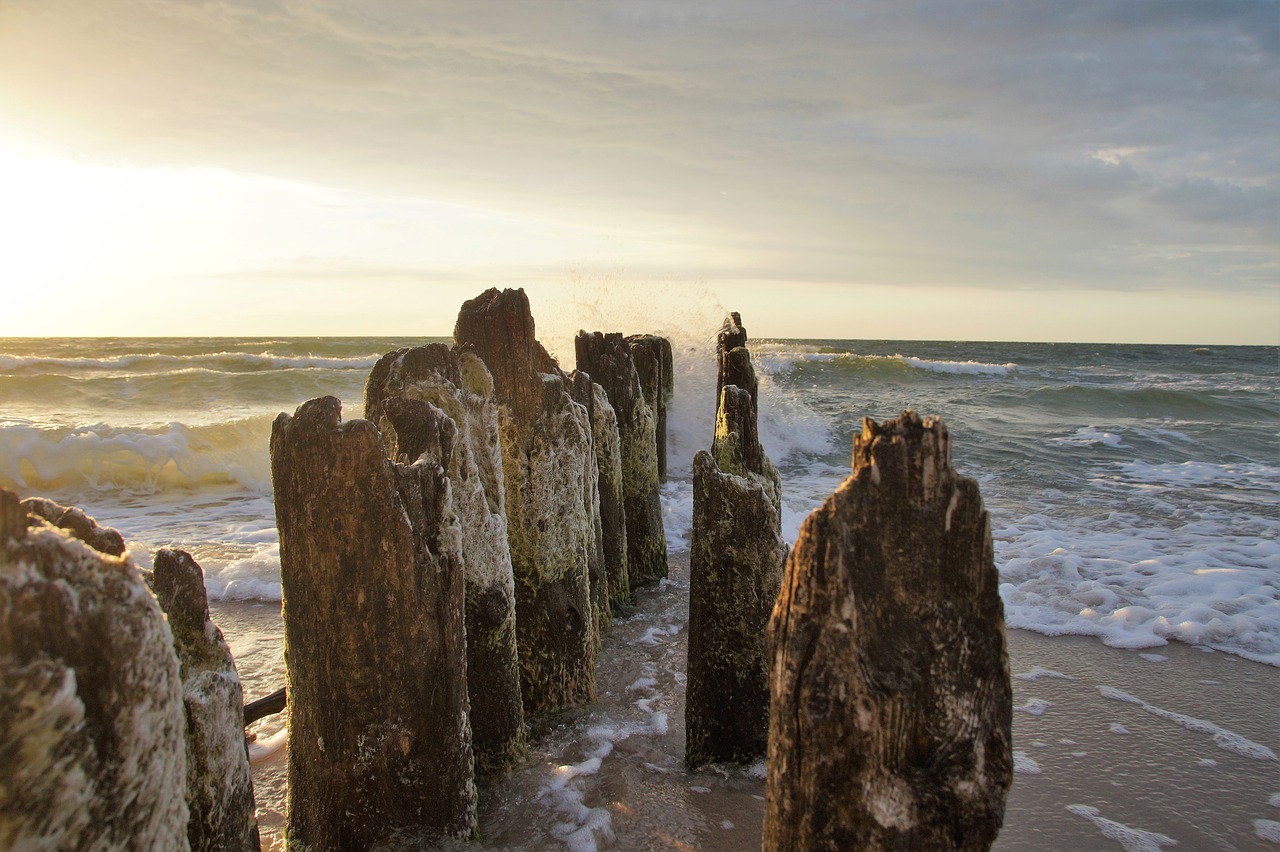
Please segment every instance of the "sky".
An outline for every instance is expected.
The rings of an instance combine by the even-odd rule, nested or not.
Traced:
[[[754,337],[1280,344],[1280,4],[1258,0],[815,2],[698,1],[477,3],[310,0],[0,0],[0,335],[449,335],[460,303],[490,287],[525,287],[535,311],[617,322],[619,331],[662,330],[664,318],[740,313]]]

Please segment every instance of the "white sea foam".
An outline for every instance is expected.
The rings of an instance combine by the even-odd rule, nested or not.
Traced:
[[[1052,702],[1044,699],[1034,698],[1028,700],[1025,704],[1012,708],[1017,712],[1021,712],[1033,716],[1042,716],[1052,706]]]
[[[898,358],[911,367],[932,372],[971,375],[1005,376],[1017,369],[1018,365],[1014,363],[996,364],[991,364],[972,361],[929,360],[899,355]]]
[[[1134,461],[1118,464],[1115,468],[1119,475],[1132,482],[1180,487],[1191,486],[1220,485],[1238,489],[1271,490],[1280,478],[1280,468],[1270,465],[1243,462],[1218,464],[1198,461],[1155,463]]]
[[[1133,828],[1101,816],[1101,812],[1095,807],[1077,804],[1067,805],[1068,811],[1093,823],[1104,836],[1121,844],[1125,852],[1158,852],[1159,848],[1177,845],[1177,841],[1163,834]]]
[[[1170,639],[1206,644],[1273,665],[1280,665],[1280,542],[1274,538],[1280,522],[1258,518],[1256,523],[1270,538],[1239,528],[1239,517],[1209,518],[1173,529],[1150,523],[1135,527],[1134,519],[1116,515],[1088,519],[1090,524],[1068,518],[1031,515],[995,526],[997,561],[1003,583],[1001,587],[1008,625],[1052,635],[1074,634],[1098,636],[1111,646],[1138,649],[1162,646]]]
[[[1034,775],[1042,774],[1042,768],[1040,764],[1029,756],[1024,751],[1016,750],[1012,752],[1014,764],[1014,771],[1019,774]]]
[[[1138,656],[1146,661],[1154,663],[1159,663],[1167,661],[1168,657],[1164,655],[1151,653],[1140,653]]]
[[[1148,713],[1179,725],[1193,731],[1210,734],[1217,745],[1221,748],[1252,759],[1276,761],[1278,757],[1271,749],[1246,738],[1214,723],[1161,708],[1146,702],[1124,691],[1105,685],[1099,685],[1098,690],[1104,697],[1117,701],[1136,705]]]
[[[1075,678],[1060,672],[1037,665],[1036,665],[1026,672],[1015,674],[1014,677],[1019,680],[1028,681],[1033,681],[1041,679],[1053,679],[1074,680]]]
[[[693,501],[693,489],[691,480],[670,480],[661,486],[660,494],[663,518],[664,532],[668,549],[674,551],[688,551],[690,544],[690,536],[692,525]]]
[[[1088,446],[1101,445],[1116,448],[1124,448],[1128,446],[1124,443],[1122,435],[1092,426],[1083,426],[1076,429],[1074,433],[1068,436],[1061,436],[1051,439],[1049,443],[1070,446]]]
[[[1254,832],[1257,837],[1270,843],[1276,844],[1280,844],[1280,821],[1276,821],[1265,819],[1255,819],[1253,822]]]
[[[286,746],[288,737],[288,731],[287,726],[265,738],[256,740],[248,744],[249,759],[251,764],[258,764],[267,760]]]

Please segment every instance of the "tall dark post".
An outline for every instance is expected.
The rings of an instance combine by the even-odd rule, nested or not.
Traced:
[[[908,413],[879,425],[867,420],[854,443],[852,475],[805,521],[787,566],[783,589],[770,623],[772,704],[763,848],[767,850],[832,849],[988,849],[1002,824],[1006,794],[1012,781],[1011,694],[1003,621],[989,522],[976,483],[952,471],[949,434],[940,420]]]
[[[619,333],[581,332],[575,338],[577,366],[603,387],[616,413],[621,444],[623,495],[627,528],[628,569],[632,585],[637,586],[666,577],[668,572],[665,536],[662,519],[655,414],[646,399],[631,348]]]
[[[412,462],[446,442],[450,446],[441,453],[451,485],[453,506],[459,520],[466,592],[467,672],[473,742],[478,775],[489,776],[506,770],[524,755],[524,722],[516,632],[514,577],[507,537],[506,502],[498,411],[491,374],[474,352],[459,353],[440,343],[389,352],[373,367],[366,385],[365,417],[381,428],[386,449],[391,458]],[[441,412],[455,428],[441,438]]]
[[[732,313],[721,330],[718,357],[721,366],[716,427],[711,453],[700,451],[694,457],[694,509],[691,535],[689,647],[686,710],[686,763],[693,767],[712,762],[745,762],[765,755],[770,711],[764,633],[779,590],[787,548],[781,536],[781,496],[779,476],[758,441],[755,377],[738,315]]]
[[[364,419],[341,423],[339,399],[326,397],[305,402],[292,417],[281,413],[273,427],[270,450],[280,548],[289,711],[287,832],[291,840],[316,850],[427,844],[440,833],[465,836],[475,828],[476,803],[466,681],[463,568],[459,530],[442,461],[452,424],[441,414],[433,429],[422,428],[423,455],[410,466],[387,461],[378,428]]]
[[[526,713],[536,713],[594,700],[595,616],[590,589],[590,559],[595,547],[594,528],[584,498],[598,474],[588,411],[571,397],[569,379],[535,338],[533,319],[524,290],[490,290],[462,305],[455,328],[455,342],[461,351],[473,351],[492,374],[499,412],[509,545],[515,581],[517,640],[522,679],[521,688]]]

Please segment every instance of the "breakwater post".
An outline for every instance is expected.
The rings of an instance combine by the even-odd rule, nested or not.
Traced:
[[[694,457],[694,497],[690,563],[688,678],[686,705],[686,762],[691,768],[713,762],[744,762],[765,755],[769,722],[769,697],[765,632],[781,583],[788,548],[781,536],[781,479],[758,441],[757,383],[738,313],[726,318],[718,338],[719,382],[716,426],[711,453],[700,451]]]
[[[186,726],[186,796],[189,812],[187,835],[192,852],[231,852],[260,849],[260,843],[243,717],[243,692],[232,654],[220,631],[210,619],[202,568],[186,551],[165,548],[155,552],[148,581],[168,619],[180,668]]]
[[[365,419],[379,426],[389,458],[410,463],[439,445],[440,411],[454,424],[449,450],[441,454],[451,486],[453,509],[458,517],[465,574],[465,620],[467,640],[467,676],[471,726],[477,774],[487,777],[505,770],[524,757],[524,723],[516,633],[514,578],[509,547],[498,409],[491,375],[479,357],[470,352],[459,353],[440,343],[389,352],[374,365],[365,386]]]
[[[499,414],[509,545],[515,583],[517,644],[521,668],[521,691],[527,715],[595,700],[594,665],[597,630],[590,589],[590,561],[595,542],[592,520],[584,501],[598,472],[588,411],[572,398],[569,378],[536,339],[533,319],[525,291],[491,289],[462,305],[454,330],[455,345],[478,355],[492,375]]]
[[[0,788],[0,847],[18,849],[181,849],[187,847],[186,760],[182,682],[168,622],[127,553],[107,554],[90,546],[104,530],[78,512],[83,541],[73,529],[60,529],[43,518],[43,505],[28,511],[11,491],[0,489],[0,638]]]
[[[422,452],[410,466],[387,461],[378,427],[365,420],[341,421],[339,399],[328,396],[303,403],[293,416],[281,413],[273,425],[270,450],[280,544],[289,709],[287,830],[290,840],[317,850],[428,844],[440,833],[465,837],[475,829],[476,801],[466,679],[463,567],[460,532],[445,471],[448,437],[454,426],[444,415],[422,433]]]
[[[654,410],[647,401],[631,348],[620,333],[608,333],[579,331],[575,339],[576,367],[591,376],[592,380],[603,387],[616,414],[621,444],[623,498],[627,531],[627,557],[629,576],[634,587],[667,577],[668,572],[665,535],[663,528],[657,446],[657,422]],[[655,384],[652,392],[659,394],[660,388]]]
[[[620,517],[606,517],[606,506],[612,495],[604,493],[603,489],[608,486],[607,469],[612,461],[608,454],[610,443],[616,444],[616,417],[603,392],[585,373],[576,370],[569,375],[569,387],[572,398],[586,410],[591,427],[595,474],[588,483],[583,495],[592,533],[592,544],[588,551],[588,567],[590,594],[594,616],[595,641],[598,648],[604,631],[611,622],[612,616],[610,600],[610,572],[624,570],[624,565],[609,565],[606,556],[606,544],[614,529],[606,533],[606,524],[616,524]]]
[[[770,623],[772,706],[763,849],[988,849],[998,833],[1012,776],[1011,693],[1003,620],[989,522],[976,482],[953,472],[948,431],[940,420],[909,413],[879,424],[866,420],[854,442],[852,474],[805,522],[787,564],[783,587]]]
[[[669,339],[653,334],[629,335],[626,340],[632,352],[646,402],[655,411],[657,460],[660,481],[665,482],[667,474],[667,449],[666,445],[667,413],[674,398],[674,367],[672,346]]]

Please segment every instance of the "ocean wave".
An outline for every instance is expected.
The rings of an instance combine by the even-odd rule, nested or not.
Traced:
[[[895,356],[911,367],[931,372],[972,375],[1006,376],[1018,368],[1017,363],[993,364],[971,361],[929,360],[907,356]]]
[[[370,369],[381,355],[364,355],[347,357],[306,355],[282,355],[269,352],[251,353],[224,351],[220,352],[179,355],[158,352],[125,354],[100,357],[58,357],[0,354],[0,372],[15,374],[38,372],[74,371],[96,373],[142,373],[175,372],[200,366],[221,372],[278,369]]]
[[[273,415],[261,415],[202,426],[191,426],[176,422],[154,428],[122,428],[100,424],[71,428],[45,428],[11,422],[0,428],[0,485],[26,493],[46,495],[118,491],[143,495],[171,489],[195,489],[232,484],[256,493],[271,493],[268,445]]]
[[[930,359],[898,354],[884,355],[825,350],[813,347],[774,344],[757,353],[753,347],[752,358],[758,372],[764,375],[783,375],[797,370],[829,368],[866,377],[904,378],[912,371],[967,376],[1008,376],[1020,367],[1015,363],[989,363],[973,360],[952,360]]]
[[[1119,417],[1186,419],[1197,421],[1228,416],[1261,417],[1276,417],[1275,395],[1223,389],[1212,391],[1200,388],[1151,387],[1138,385],[1063,384],[1035,388],[1029,395],[1030,401],[1054,414],[1088,418]]]
[[[1215,484],[1237,485],[1251,487],[1273,487],[1280,481],[1280,468],[1258,463],[1238,463],[1220,464],[1192,461],[1177,463],[1152,463],[1136,461],[1119,465],[1121,472],[1130,479],[1139,482],[1177,486]]]

